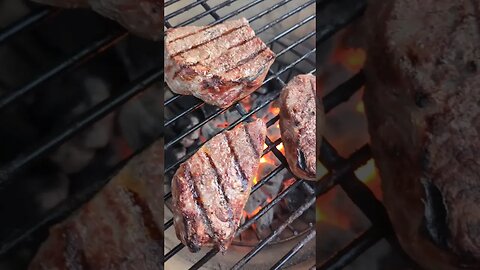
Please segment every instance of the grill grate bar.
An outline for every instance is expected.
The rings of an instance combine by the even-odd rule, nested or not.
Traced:
[[[30,14],[10,25],[1,30],[0,37],[0,45],[16,34],[28,28],[41,20],[58,13],[55,9],[47,8],[35,12],[34,14]]]
[[[377,242],[382,238],[383,230],[381,227],[376,227],[371,227],[365,232],[360,236],[354,240],[344,248],[329,259],[322,265],[317,267],[317,269],[324,270],[342,269],[356,258],[366,250]]]
[[[270,28],[275,25],[285,20],[293,15],[294,15],[303,9],[315,3],[315,0],[312,0],[281,16],[270,23],[266,25],[257,31],[255,33],[259,34]],[[311,20],[315,18],[316,16],[317,15],[313,14],[304,19],[299,23],[296,25],[302,25]],[[272,44],[273,40],[277,40],[284,36],[280,34],[272,40],[266,43],[267,45]],[[292,27],[288,30],[293,29],[293,30],[289,32],[289,33],[298,28],[299,27]]]
[[[174,12],[169,14],[170,15],[165,16],[165,20],[169,20],[176,16],[181,14],[195,7],[208,1],[209,0],[199,0],[197,1],[192,3],[186,6],[181,8]]]
[[[250,23],[267,14],[280,7],[281,7],[290,2],[294,0],[284,0],[274,5],[254,16],[248,19]],[[223,18],[218,21],[220,23],[232,17],[237,15],[246,10],[258,4],[258,3],[264,1],[262,0],[256,0],[258,1],[253,1],[248,4],[243,6],[235,11],[227,15]]]
[[[183,243],[180,243],[167,253],[164,257],[164,262],[165,262],[175,255],[177,253],[182,250],[185,246]]]
[[[264,247],[275,238],[284,230],[286,229],[288,224],[292,223],[293,221],[299,217],[308,209],[313,205],[314,205],[316,200],[316,196],[310,196],[303,205],[299,207],[287,220],[287,221],[277,228],[274,232],[264,239],[244,257],[238,262],[234,265],[232,269],[239,269],[243,266],[249,261]],[[301,183],[301,181],[297,181],[296,183]]]
[[[164,3],[164,8],[165,8],[171,5],[180,1],[183,1],[181,0],[171,0],[169,1]]]
[[[199,102],[199,103],[193,106],[177,115],[165,122],[164,127],[168,127],[169,126],[173,123],[180,119],[184,116],[204,106],[206,104],[202,102]]]
[[[124,31],[120,33],[113,33],[89,45],[68,59],[54,67],[54,68],[39,76],[22,87],[0,98],[0,110],[11,104],[30,92],[41,84],[52,78],[61,74],[70,68],[82,62],[92,58],[104,51],[104,48],[112,46],[117,43],[128,35],[128,33]]]
[[[202,8],[203,6],[205,10],[210,11],[209,14],[216,20],[220,19],[220,17],[215,11],[211,11],[210,12],[211,8],[206,2],[204,2],[200,5],[202,5]]]
[[[340,85],[333,91],[324,97],[323,101],[325,112],[326,114],[339,104],[348,100],[363,86],[364,82],[364,76],[363,72],[359,72],[348,80]]]
[[[114,97],[112,97],[100,103],[89,110],[77,121],[63,128],[59,131],[53,134],[43,141],[31,151],[26,154],[20,156],[0,168],[0,186],[6,184],[19,169],[29,164],[36,159],[42,156],[70,138],[99,119],[105,116],[119,106],[127,101],[135,95],[143,91],[154,82],[160,79],[163,74],[163,67],[160,69],[155,69],[151,71],[132,83],[127,89],[120,94]]]
[[[203,12],[178,25],[177,27],[182,27],[190,24],[204,17],[209,14],[213,11],[216,11],[236,1],[237,0],[228,0],[214,7],[209,10]]]
[[[273,270],[280,270],[285,263],[287,263],[289,259],[290,259],[306,244],[312,240],[316,236],[316,232],[315,229],[311,229],[307,236],[303,239],[297,244],[283,257],[270,269]]]

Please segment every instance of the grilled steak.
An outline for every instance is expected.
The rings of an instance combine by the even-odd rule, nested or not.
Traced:
[[[162,194],[163,182],[163,142],[159,141],[143,152],[128,162],[98,194],[67,219],[51,228],[49,237],[41,246],[29,268],[34,270],[115,269],[145,269],[154,270],[163,269],[162,261],[163,249],[163,233],[161,229],[163,218]]]
[[[480,16],[479,1],[463,0],[454,1],[446,0],[431,1],[409,0],[400,1],[388,0],[371,1],[367,15],[369,44],[366,72],[368,82],[364,98],[369,125],[373,154],[381,174],[385,204],[399,239],[404,249],[426,269],[480,269],[480,111],[479,107],[480,87]]]
[[[192,252],[198,252],[202,246],[217,246],[220,250],[225,251],[233,239],[240,222],[243,210],[250,193],[252,181],[256,173],[262,153],[267,128],[261,119],[254,122],[240,125],[232,130],[217,135],[208,142],[188,160],[180,165],[172,180],[172,192],[174,216],[174,224],[177,236]]]
[[[282,91],[280,99],[280,124],[281,134],[285,150],[285,154],[291,171],[298,177],[310,180],[316,180],[316,127],[317,113],[320,123],[323,123],[323,107],[319,101],[319,112],[316,111],[316,77],[313,75],[298,75],[287,84]]]
[[[139,1],[133,0],[32,0],[37,2],[60,7],[67,8],[86,7],[90,6],[94,10],[104,16],[116,21],[133,33],[142,37],[154,40],[159,40],[163,35],[163,6],[161,1],[157,0],[143,0]]]
[[[209,104],[224,108],[229,106],[238,100],[248,95],[260,87],[275,57],[274,53],[257,37],[245,18],[210,26],[189,26],[166,30],[165,42],[165,80],[173,92],[184,95],[193,95]]]

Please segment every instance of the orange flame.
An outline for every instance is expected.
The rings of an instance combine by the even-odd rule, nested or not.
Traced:
[[[376,172],[375,163],[373,159],[370,159],[366,164],[359,168],[354,172],[357,177],[358,178],[365,183],[369,183],[370,182],[376,178]]]
[[[278,115],[280,113],[280,109],[279,107],[275,107],[272,105],[269,110],[273,115]]]
[[[345,67],[352,72],[356,73],[357,72],[363,67],[366,60],[366,53],[364,49],[360,48],[338,48],[335,54],[335,59],[339,62]]]

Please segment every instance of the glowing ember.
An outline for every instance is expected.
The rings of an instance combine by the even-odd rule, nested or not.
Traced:
[[[278,115],[280,112],[280,108],[276,107],[271,106],[273,107],[270,108],[270,112],[275,115]]]
[[[228,127],[229,125],[229,123],[228,122],[225,122],[217,124],[217,127],[223,129]]]
[[[285,154],[284,151],[283,143],[281,143],[275,147],[280,151],[281,152],[283,153],[281,154]]]
[[[357,103],[356,108],[355,108],[357,112],[361,113],[365,113],[364,106],[364,105],[363,101],[361,101]]]
[[[283,182],[283,187],[282,191],[286,189],[297,181],[296,180],[295,178],[291,178]]]
[[[258,181],[256,175],[253,180],[253,184],[256,185]]]
[[[357,177],[362,181],[365,183],[369,183],[370,182],[376,178],[376,172],[375,163],[373,159],[370,159],[365,165],[359,168],[354,172]]]
[[[356,73],[357,72],[363,67],[366,59],[366,53],[364,49],[358,48],[343,48],[345,49],[339,48],[335,54],[335,59],[338,61],[345,67],[351,71]]]
[[[249,214],[247,214],[248,219],[249,218],[253,218],[252,217],[259,213],[262,208],[260,205],[259,208],[258,206],[255,210],[254,208],[254,211]]]
[[[264,150],[268,148],[269,147],[265,144],[264,143],[263,150]]]
[[[267,161],[268,160],[264,157],[261,157],[260,162],[261,163],[266,163]]]

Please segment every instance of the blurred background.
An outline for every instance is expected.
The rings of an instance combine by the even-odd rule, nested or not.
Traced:
[[[163,96],[161,92],[161,80],[152,80],[152,70],[163,67],[163,48],[161,44],[132,36],[114,22],[99,15],[88,9],[64,10],[42,6],[26,0],[0,0],[0,175],[4,178],[8,175],[8,182],[0,184],[0,248],[5,248],[16,237],[47,220],[49,224],[69,212],[66,206],[79,205],[95,191],[95,187],[109,177],[116,166],[135,152],[150,144],[161,135],[163,124]],[[41,226],[39,230],[27,235],[22,243],[0,258],[0,269],[25,269],[39,245],[47,235],[48,226]],[[20,28],[24,29],[8,37],[6,32]],[[10,178],[10,171],[16,172]],[[8,98],[13,101],[5,103]]]

